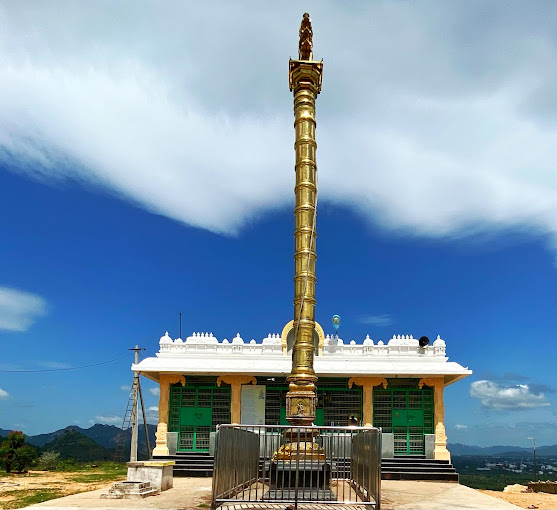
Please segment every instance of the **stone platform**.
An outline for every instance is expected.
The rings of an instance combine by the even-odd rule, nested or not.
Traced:
[[[119,482],[113,484],[108,493],[101,494],[101,499],[139,499],[160,494],[160,489],[151,487],[150,482],[144,482],[125,481]]]
[[[174,461],[167,460],[163,461],[150,461],[128,462],[127,465],[128,470],[127,477],[128,482],[148,482],[154,488],[164,491],[173,487],[173,473]]]

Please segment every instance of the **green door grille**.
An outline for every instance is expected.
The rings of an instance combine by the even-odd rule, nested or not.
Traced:
[[[433,434],[433,390],[426,388],[422,389],[390,388],[388,389],[375,389],[373,393],[374,397],[373,414],[374,426],[381,427],[384,433],[392,433],[394,437],[394,455],[422,455],[425,450],[424,434]]]
[[[230,388],[221,388],[210,386],[188,387],[175,386],[170,388],[169,425],[169,431],[178,433],[178,443],[177,450],[182,451],[209,451],[210,433],[216,430],[217,425],[230,422]]]

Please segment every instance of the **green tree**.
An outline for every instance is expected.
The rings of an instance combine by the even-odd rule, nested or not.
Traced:
[[[38,461],[38,464],[41,469],[49,471],[53,471],[57,469],[60,462],[60,453],[52,451],[44,451],[41,455]]]
[[[13,431],[8,434],[8,437],[0,444],[0,460],[4,467],[7,473],[13,471],[20,472],[24,471],[27,466],[31,464],[36,457],[36,453],[32,447],[25,443],[25,435],[20,431]]]

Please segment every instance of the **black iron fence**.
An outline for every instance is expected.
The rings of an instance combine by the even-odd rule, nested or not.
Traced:
[[[212,500],[212,510],[222,505],[249,503],[285,503],[297,505],[303,503],[368,505],[380,510],[381,458],[381,433],[379,429],[359,427],[311,427],[231,425],[218,426],[215,443]]]

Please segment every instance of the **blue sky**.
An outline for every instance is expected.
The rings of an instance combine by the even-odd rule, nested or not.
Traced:
[[[178,311],[183,313],[183,337],[194,331],[211,331],[220,339],[240,333],[247,340],[279,332],[292,315],[293,273],[293,157],[292,101],[287,82],[287,57],[296,55],[298,26],[304,9],[312,13],[315,55],[325,63],[323,91],[318,100],[318,165],[319,171],[317,320],[328,330],[332,314],[342,315],[341,337],[361,342],[367,333],[376,341],[397,334],[443,336],[450,359],[474,370],[474,375],[446,389],[446,424],[450,443],[529,445],[528,436],[536,436],[538,444],[556,444],[557,272],[556,70],[557,42],[550,23],[556,7],[544,1],[527,10],[524,4],[457,2],[449,4],[385,2],[283,4],[274,8],[257,3],[189,5],[174,3],[67,4],[63,12],[47,3],[3,4],[0,55],[0,368],[0,428],[17,428],[34,435],[72,424],[121,423],[131,380],[129,348],[137,343],[153,355],[165,330],[178,337]],[[155,418],[157,397],[154,385],[145,380],[147,405]],[[113,362],[89,368],[72,369],[118,358]]]

